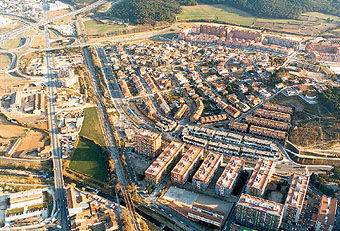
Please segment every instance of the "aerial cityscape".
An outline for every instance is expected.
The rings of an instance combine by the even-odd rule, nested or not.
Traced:
[[[0,230],[43,230],[196,231],[340,231],[340,46],[340,0],[247,0],[243,1],[231,0],[0,0]]]

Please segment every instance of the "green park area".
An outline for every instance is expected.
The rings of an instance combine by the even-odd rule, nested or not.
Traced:
[[[89,139],[93,141],[97,144],[101,146],[105,146],[105,142],[101,127],[99,118],[96,107],[90,107],[92,108],[88,108],[84,109],[84,114],[85,116],[81,130],[79,135]]]
[[[86,139],[87,138],[80,137],[77,147],[72,156],[71,161],[69,166],[70,168],[99,180],[105,181],[107,174],[107,162],[104,154],[101,148],[90,140]]]
[[[85,116],[82,128],[80,132],[80,136],[79,141],[75,150],[71,158],[69,167],[77,171],[102,181],[105,181],[107,174],[107,163],[105,155],[103,149],[105,146],[105,142],[104,137],[102,132],[98,115],[96,107],[83,109]]]
[[[109,20],[104,20],[98,21],[100,20],[95,20],[89,19],[91,20],[84,21],[84,24],[86,32],[89,35],[105,35],[118,31],[122,30],[126,27],[123,25],[113,24],[109,22],[107,21]]]

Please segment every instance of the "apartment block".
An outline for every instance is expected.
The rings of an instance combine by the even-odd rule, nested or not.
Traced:
[[[149,167],[145,172],[145,180],[149,182],[154,184],[158,184],[162,178],[166,175],[168,171],[174,164],[179,158],[184,149],[184,144],[180,142],[174,141],[172,141],[165,149],[156,159]]]
[[[8,209],[23,208],[21,207],[29,206],[37,204],[41,204],[44,202],[43,197],[43,190],[41,189],[34,189],[34,190],[19,192],[10,194],[9,199],[9,205]]]
[[[284,214],[285,218],[289,223],[293,222],[298,223],[299,219],[302,209],[305,197],[307,192],[309,180],[310,177],[307,175],[299,174],[295,173],[293,176],[284,207]]]
[[[336,218],[338,200],[335,198],[331,198],[324,195],[323,195],[321,199],[321,201],[319,211],[317,216],[317,220],[315,230],[318,231],[330,231],[334,230]]]
[[[202,100],[198,99],[197,98],[195,102],[196,104],[196,109],[194,113],[192,115],[190,119],[191,122],[198,121],[200,118],[202,114],[204,108],[204,104],[203,104]]]
[[[181,159],[177,164],[173,170],[171,172],[171,179],[172,181],[180,184],[185,184],[188,179],[193,172],[194,167],[199,163],[199,161],[203,154],[203,149],[194,146],[190,146],[188,150],[184,153]]]
[[[246,193],[251,195],[260,197],[264,194],[265,190],[266,187],[271,177],[275,170],[275,164],[273,160],[268,159],[260,158],[257,163],[250,178],[246,187]]]
[[[228,119],[228,118],[227,114],[218,114],[220,115],[215,115],[203,117],[202,116],[200,120],[202,124],[211,123],[220,122]]]
[[[268,128],[256,126],[255,125],[251,125],[249,131],[252,134],[258,135],[274,139],[281,140],[281,141],[285,140],[286,136],[287,136],[287,132],[285,132]]]
[[[132,96],[127,84],[125,80],[124,79],[120,79],[122,80],[119,80],[119,82],[121,89],[123,93],[126,98],[129,97],[131,97]]]
[[[228,124],[228,128],[232,130],[243,132],[245,132],[243,133],[247,132],[248,128],[248,124],[236,122],[232,122]]]
[[[289,126],[289,124],[284,122],[277,121],[269,119],[262,118],[251,116],[246,116],[245,118],[245,122],[249,124],[257,125],[266,127],[275,129],[284,130],[288,130]]]
[[[216,184],[215,188],[216,194],[227,197],[229,197],[241,172],[243,168],[245,162],[242,158],[232,157],[225,168],[222,174],[219,178]]]
[[[187,104],[183,104],[181,107],[176,113],[174,117],[174,119],[179,120],[181,120],[184,115],[188,112],[189,108]]]
[[[210,152],[206,158],[204,160],[202,164],[198,170],[193,177],[192,181],[192,185],[198,189],[201,190],[206,190],[212,179],[215,173],[222,162],[223,160],[223,155],[218,153]]]
[[[159,153],[161,146],[162,142],[162,138],[161,134],[147,130],[143,129],[141,129],[135,136],[136,147],[136,151],[139,153],[149,156],[153,158],[156,157]]]
[[[261,198],[245,194],[242,194],[237,204],[236,213],[236,221],[241,224],[255,228],[262,231],[278,231],[282,221],[283,215],[283,205],[272,201],[265,200]]]
[[[288,107],[277,104],[273,104],[273,103],[268,102],[263,105],[263,107],[264,109],[269,110],[281,112],[291,114],[293,113],[293,111],[292,107]]]
[[[291,115],[287,113],[285,113],[274,111],[263,109],[256,109],[253,114],[255,116],[262,117],[270,119],[282,121],[286,122],[290,122],[291,120]]]

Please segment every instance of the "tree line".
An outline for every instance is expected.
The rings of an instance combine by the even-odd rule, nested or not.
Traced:
[[[176,14],[181,13],[181,5],[195,5],[199,3],[210,4],[223,4],[243,10],[257,17],[272,18],[298,18],[303,12],[314,11],[340,16],[340,0],[127,0],[115,5],[111,8],[110,15],[116,17],[123,19],[127,22],[134,24],[149,24],[153,25],[157,22],[161,21],[170,22],[174,22],[176,19]]]

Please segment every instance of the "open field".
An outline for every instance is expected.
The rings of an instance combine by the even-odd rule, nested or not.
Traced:
[[[49,19],[62,15],[69,13],[71,11],[68,9],[61,9],[63,10],[52,11],[48,11],[47,15]]]
[[[95,178],[102,181],[105,181],[107,174],[107,163],[104,155],[100,147],[91,141],[80,136],[77,147],[72,156],[71,161],[69,167],[80,172]]]
[[[80,136],[82,136],[94,141],[96,143],[102,146],[105,146],[105,142],[104,138],[100,124],[99,118],[97,112],[97,108],[95,107],[91,107],[93,108],[85,108],[84,111],[85,116],[83,124],[80,132]]]
[[[126,27],[123,25],[111,24],[107,21],[109,20],[96,21],[91,19],[89,20],[84,21],[84,24],[86,32],[89,35],[105,35],[114,32],[119,31],[124,29]]]
[[[24,135],[27,129],[27,128],[10,123],[4,116],[0,116],[0,137],[3,139],[13,139],[18,137]]]
[[[35,48],[45,48],[45,37],[42,35],[37,35],[39,36],[35,36],[32,43],[31,42],[30,47]]]
[[[177,15],[177,21],[197,21],[201,20],[206,21],[224,22],[228,23],[237,24],[241,26],[247,26],[259,29],[264,29],[276,32],[288,33],[306,36],[316,36],[321,35],[340,36],[340,35],[337,31],[340,27],[340,17],[325,14],[316,12],[307,12],[303,14],[297,19],[277,19],[257,18],[250,14],[240,10],[224,5],[214,4],[216,5],[207,5],[183,6],[183,12]]]
[[[7,68],[9,67],[11,63],[11,59],[9,55],[1,53],[0,54],[0,70],[3,69]]]
[[[23,85],[29,83],[30,81],[22,79],[16,78],[13,77],[6,73],[0,73],[0,83],[1,81],[0,88],[2,90],[6,90],[10,88]]]
[[[13,49],[18,47],[20,43],[21,37],[19,36],[13,39],[8,40],[0,47],[3,49]]]
[[[25,24],[19,21],[20,20],[16,20],[14,21],[10,24],[3,27],[0,27],[0,35],[3,34],[4,34],[11,31],[19,28],[25,25]],[[7,18],[16,19],[13,17],[9,17]]]
[[[183,6],[183,12],[177,16],[177,20],[179,21],[194,20],[198,20],[202,19],[207,20],[214,20],[223,22],[227,22],[234,23],[246,26],[250,26],[254,23],[255,19],[252,15],[237,9],[223,5],[197,5],[195,6]]]
[[[28,152],[34,149],[39,148],[43,148],[44,146],[44,137],[46,137],[46,133],[45,135],[44,133],[31,130],[32,131],[29,131],[27,135],[22,139],[21,143],[18,147],[16,151],[19,152]]]

